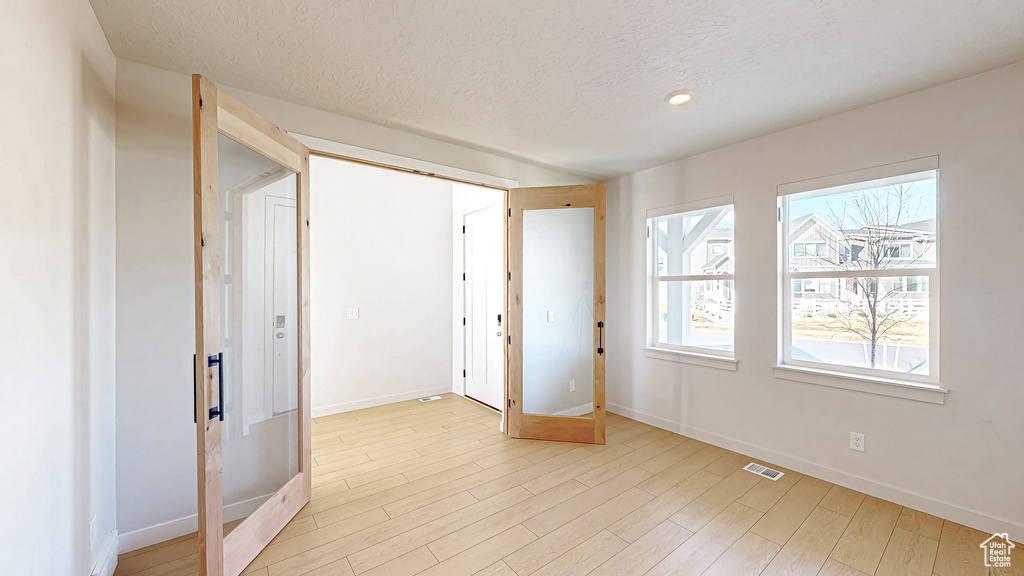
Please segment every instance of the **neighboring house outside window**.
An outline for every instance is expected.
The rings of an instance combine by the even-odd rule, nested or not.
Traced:
[[[937,309],[931,304],[937,273],[937,169],[900,176],[779,196],[780,216],[782,221],[784,294],[782,364],[883,377],[887,372],[912,381],[937,382]]]
[[[655,210],[648,220],[650,289],[648,299],[651,322],[648,347],[733,358],[734,350],[733,325],[734,303],[734,213],[729,196],[726,204],[708,206],[708,202],[697,204],[701,208],[689,209],[694,203]]]

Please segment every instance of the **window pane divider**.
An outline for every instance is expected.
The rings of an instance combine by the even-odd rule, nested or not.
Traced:
[[[800,272],[794,271],[786,272],[785,277],[792,279],[820,279],[843,278],[874,278],[878,277],[931,276],[937,271],[933,266],[928,268],[899,268],[848,270],[816,271],[806,271]]]
[[[691,282],[697,282],[721,280],[734,280],[734,274],[716,274],[712,275],[687,275],[659,276],[655,279],[660,282],[672,282],[676,281]]]

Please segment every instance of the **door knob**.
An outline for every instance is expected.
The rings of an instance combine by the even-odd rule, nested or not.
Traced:
[[[284,338],[284,333],[282,332],[277,332],[275,335],[277,339],[281,339]]]

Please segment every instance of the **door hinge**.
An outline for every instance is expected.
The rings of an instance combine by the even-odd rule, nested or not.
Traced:
[[[509,334],[508,339],[508,345],[511,345],[511,337]]]
[[[463,326],[467,325],[466,324],[466,318],[464,317],[462,322]]]
[[[512,405],[511,399],[508,399],[508,408],[511,408],[511,403]]]
[[[466,279],[466,275],[464,272],[462,275],[462,280],[465,281]]]
[[[778,222],[780,222],[780,224],[783,220],[782,213],[782,209],[783,208],[779,207],[777,209],[777,214]]]
[[[464,224],[462,227],[462,233],[465,234],[466,232],[466,227]]]
[[[466,378],[466,371],[464,368],[463,373],[463,378]]]
[[[646,234],[647,238],[650,238],[650,226],[648,226],[646,230]]]
[[[511,279],[511,273],[509,270],[508,275],[508,280],[510,283]]]
[[[509,208],[508,211],[508,217],[511,218],[511,208]]]

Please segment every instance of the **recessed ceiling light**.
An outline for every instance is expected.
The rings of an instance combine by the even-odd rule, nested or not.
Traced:
[[[680,105],[689,102],[691,99],[691,94],[689,90],[677,90],[670,93],[666,96],[666,101],[672,105]]]

